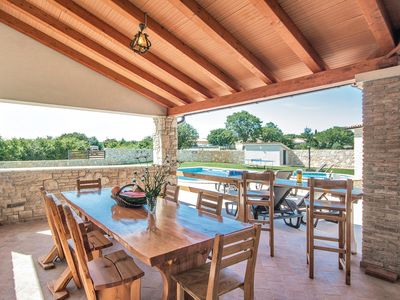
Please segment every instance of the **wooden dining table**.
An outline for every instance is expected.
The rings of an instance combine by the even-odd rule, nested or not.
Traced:
[[[111,189],[105,188],[99,190],[82,192],[72,191],[62,193],[67,203],[121,244],[138,259],[144,263],[159,270],[162,276],[163,284],[162,299],[176,299],[176,285],[170,276],[205,263],[212,248],[214,238],[216,234],[226,234],[250,227],[250,224],[245,224],[229,218],[219,218],[200,213],[195,208],[184,204],[180,204],[162,199],[158,199],[156,214],[153,216],[148,213],[146,208],[126,208],[119,206],[111,196]]]

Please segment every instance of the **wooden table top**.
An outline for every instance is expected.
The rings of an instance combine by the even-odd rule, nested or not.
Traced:
[[[229,218],[220,219],[200,213],[193,207],[160,199],[158,201],[156,216],[154,222],[156,230],[148,230],[149,222],[147,210],[143,208],[134,209],[119,207],[111,196],[111,189],[104,188],[99,191],[81,192],[63,192],[62,194],[68,203],[83,214],[91,221],[113,237],[142,261],[151,266],[159,265],[176,257],[211,248],[216,233],[225,234],[246,228],[250,226]]]

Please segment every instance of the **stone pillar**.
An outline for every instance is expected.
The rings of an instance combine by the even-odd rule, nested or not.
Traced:
[[[166,156],[171,161],[177,161],[177,121],[175,117],[154,117],[155,133],[153,137],[153,160],[154,164],[162,164],[166,162]]]
[[[363,138],[364,146],[363,179],[364,198],[363,205],[363,227],[362,266],[375,266],[400,275],[400,66],[396,66],[397,72],[390,72],[390,77],[384,76],[383,70],[372,75],[365,76],[362,81],[363,97]]]

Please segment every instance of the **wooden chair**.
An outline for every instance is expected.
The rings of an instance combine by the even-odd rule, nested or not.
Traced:
[[[66,288],[68,284],[72,279],[78,288],[82,287],[78,273],[75,256],[75,250],[72,243],[71,244],[70,236],[61,202],[53,196],[45,194],[45,204],[46,208],[53,217],[56,233],[61,244],[67,265],[67,266],[63,273],[55,280],[50,281],[48,284],[48,288],[53,295],[54,299],[63,299],[68,296],[68,292]],[[101,255],[101,250],[108,247],[112,246],[112,242],[105,237],[98,231],[92,231],[88,233],[88,238],[89,242],[87,251],[91,257],[97,257]]]
[[[52,236],[53,241],[53,245],[47,255],[39,257],[38,260],[39,265],[44,269],[47,270],[55,267],[54,262],[56,258],[64,259],[64,255],[61,243],[54,223],[54,219],[52,214],[49,210],[45,202],[47,194],[44,187],[40,187],[40,191],[43,198],[46,216],[48,223]]]
[[[165,186],[164,199],[178,203],[179,193],[180,187],[176,185],[169,185],[169,184]]]
[[[83,220],[68,206],[64,206],[64,211],[75,248],[76,255],[79,268],[80,277],[88,300],[117,299],[123,300],[126,299],[140,299],[140,278],[144,276],[144,272],[135,264],[132,258],[125,253],[125,251],[121,250],[108,254],[103,257],[99,257],[92,260],[90,258],[90,254],[87,250],[89,242],[85,229]]]
[[[314,250],[328,251],[338,253],[339,269],[345,269],[346,277],[346,284],[350,285],[351,242],[351,226],[352,194],[353,184],[352,180],[326,180],[309,178],[310,195],[309,200],[306,200],[307,220],[307,262],[309,265],[309,277],[314,279]],[[316,235],[314,226],[310,226],[316,219],[322,219],[338,222],[338,238]],[[324,190],[339,189],[346,189],[346,196],[339,201],[335,201],[319,200],[315,199],[316,189]],[[331,247],[316,245],[314,240],[320,240],[338,243],[338,247]]]
[[[270,257],[274,256],[274,189],[274,175],[273,171],[267,171],[262,173],[257,173],[243,172],[243,194],[245,211],[244,214],[245,218],[245,222],[250,223],[259,223],[263,225],[267,224],[269,226],[261,228],[264,230],[269,231]],[[251,216],[251,208],[254,206],[264,206],[268,211],[269,216],[268,220],[258,220]],[[265,195],[260,193],[261,194],[255,195],[254,193],[250,193],[250,185],[255,183],[256,184],[261,184],[269,186],[269,190],[267,191]]]
[[[99,179],[91,180],[84,180],[78,179],[77,182],[77,189],[79,193],[81,190],[90,189],[102,189],[101,178],[97,178]]]
[[[223,196],[221,195],[216,195],[204,192],[199,192],[198,195],[196,207],[198,211],[219,217],[221,217],[222,208],[223,200]]]
[[[259,224],[255,224],[250,228],[226,235],[216,235],[214,241],[212,261],[201,266],[172,276],[177,283],[177,299],[181,300],[186,299],[184,294],[188,294],[195,299],[215,300],[220,296],[240,287],[244,290],[244,299],[249,300],[254,299],[254,275],[261,227]],[[247,260],[244,276],[239,275],[228,267]]]

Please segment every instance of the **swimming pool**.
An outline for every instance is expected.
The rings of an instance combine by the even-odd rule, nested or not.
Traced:
[[[195,173],[204,175],[208,175],[224,177],[225,178],[230,177],[234,178],[241,177],[244,171],[238,170],[223,169],[211,168],[196,167],[194,168],[179,168],[178,171],[190,173]],[[191,181],[200,181],[203,179],[199,179],[182,176],[178,176],[179,181],[180,180]]]
[[[213,168],[195,167],[193,168],[179,168],[178,171],[192,173],[224,177],[230,177],[234,178],[241,177],[244,171],[240,170],[223,169]],[[327,178],[338,179],[345,179],[350,178],[353,176],[342,174],[333,174],[322,172],[309,172],[305,171],[307,172],[303,172],[303,179],[307,179],[311,177],[321,179]],[[182,176],[178,176],[178,180],[191,181],[202,181],[202,179],[199,179]],[[297,175],[293,172],[292,176],[294,177]]]

